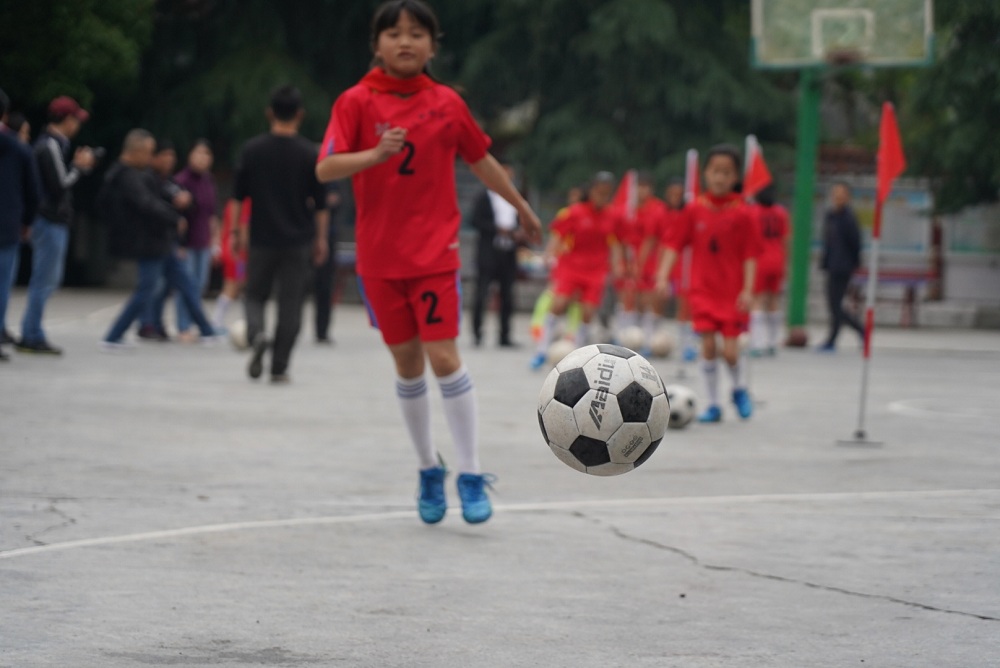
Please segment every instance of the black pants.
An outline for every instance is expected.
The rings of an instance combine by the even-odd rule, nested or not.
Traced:
[[[314,289],[315,313],[315,333],[317,341],[325,341],[329,339],[329,331],[332,318],[334,285],[337,267],[336,260],[336,249],[335,240],[330,240],[329,255],[324,264],[316,268]]]
[[[311,247],[280,248],[250,248],[247,263],[247,281],[245,291],[245,304],[248,340],[253,342],[259,333],[266,333],[265,316],[266,303],[275,289],[278,310],[277,324],[273,339],[271,363],[271,374],[277,375],[286,373],[293,348],[301,327],[303,305],[312,274]]]
[[[484,316],[492,284],[497,282],[499,289],[500,311],[500,344],[511,343],[511,321],[514,309],[513,287],[517,274],[516,252],[512,251],[493,250],[493,252],[480,257],[479,270],[473,316],[473,333],[477,342],[481,341]]]
[[[844,307],[843,303],[852,277],[852,273],[829,273],[827,277],[827,288],[826,292],[828,307],[830,314],[830,332],[827,341],[827,345],[835,345],[841,326],[846,324],[863,336],[864,328],[860,321]]]

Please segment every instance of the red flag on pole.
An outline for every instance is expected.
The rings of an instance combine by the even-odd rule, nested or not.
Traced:
[[[634,221],[638,205],[637,200],[638,171],[634,170],[629,170],[623,177],[613,198],[611,205],[618,213],[628,221]]]
[[[757,146],[750,157],[748,170],[744,181],[743,194],[745,198],[750,198],[754,196],[766,187],[773,181],[772,176],[763,157],[762,150]]]
[[[887,102],[883,106],[879,135],[879,147],[877,157],[877,193],[876,206],[880,208],[887,198],[892,188],[893,181],[907,169],[894,108],[891,103]],[[880,219],[878,229],[874,230],[876,236],[880,234]]]

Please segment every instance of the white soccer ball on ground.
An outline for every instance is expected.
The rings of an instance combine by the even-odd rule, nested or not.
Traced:
[[[641,350],[645,345],[645,334],[641,327],[631,326],[625,328],[618,333],[618,343],[622,346],[634,351]]]
[[[645,358],[623,347],[599,343],[573,351],[548,374],[539,395],[538,418],[543,437],[556,457],[575,470],[593,475],[610,476],[626,473],[645,463],[658,447],[666,432],[670,418],[670,407],[662,380],[654,368]]]
[[[249,342],[247,336],[247,324],[245,320],[240,319],[232,323],[228,328],[228,337],[232,346],[238,350],[242,351],[249,349]]]
[[[565,338],[559,338],[550,345],[546,354],[546,361],[551,366],[555,366],[576,349],[576,343]]]
[[[675,340],[672,334],[664,328],[654,333],[650,341],[650,349],[654,357],[661,358],[666,358],[670,356],[675,348]]]
[[[696,415],[696,394],[690,389],[681,385],[670,385],[665,388],[665,392],[669,401],[670,409],[670,420],[668,425],[670,429],[684,429],[693,421]]]

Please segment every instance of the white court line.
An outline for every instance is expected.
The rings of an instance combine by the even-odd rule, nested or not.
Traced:
[[[800,501],[878,500],[922,498],[1000,493],[1000,489],[952,490],[779,494],[745,495],[702,497],[670,497],[605,500],[585,500],[499,505],[494,508],[498,513],[510,513],[593,508],[624,508],[650,506],[687,506],[713,504]],[[33,555],[91,547],[161,540],[198,535],[249,530],[345,524],[358,524],[414,518],[414,511],[407,510],[365,514],[252,521],[208,525],[69,541],[33,547],[14,549],[0,552],[0,560]]]
[[[989,416],[978,413],[956,412],[923,408],[913,404],[918,402],[912,401],[897,401],[891,402],[888,406],[888,411],[898,414],[910,417],[939,419],[944,418],[975,419]]]

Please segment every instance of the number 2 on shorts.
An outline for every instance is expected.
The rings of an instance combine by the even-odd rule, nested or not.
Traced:
[[[429,307],[426,316],[426,324],[431,325],[442,323],[443,319],[436,313],[438,305],[439,299],[438,295],[432,291],[427,291],[421,294],[421,301],[426,303],[429,302]]]

